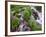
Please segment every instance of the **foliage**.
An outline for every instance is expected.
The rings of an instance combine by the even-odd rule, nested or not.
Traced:
[[[10,23],[12,23],[12,27],[13,29],[18,27],[20,23],[19,19],[16,17],[16,18],[11,20],[13,21]]]
[[[37,9],[40,13],[42,9],[41,10],[41,6],[35,6],[36,10]]]
[[[21,17],[17,15],[21,12],[23,12],[23,18],[28,24],[28,26],[33,30],[31,31],[41,30],[41,26],[40,28],[39,26],[35,21],[33,18],[30,18],[32,14],[32,11],[30,6],[18,5],[11,5],[11,9],[10,7],[12,13],[13,10],[14,12],[12,16],[16,16],[16,18],[14,19],[12,19],[11,25],[13,29],[18,27],[20,24],[20,19],[17,17]]]
[[[31,31],[36,31],[41,30],[41,27],[34,21],[36,20],[29,20],[28,23],[29,25],[28,26],[33,30]]]
[[[24,17],[24,18],[27,22],[30,18],[32,11],[31,13],[31,8],[30,7],[26,7],[26,8],[23,13]]]

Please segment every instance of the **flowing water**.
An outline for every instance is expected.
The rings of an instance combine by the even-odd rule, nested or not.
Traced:
[[[39,18],[37,18],[36,22],[40,24],[42,24],[42,12],[37,11],[34,7],[30,7],[36,12],[37,12]]]

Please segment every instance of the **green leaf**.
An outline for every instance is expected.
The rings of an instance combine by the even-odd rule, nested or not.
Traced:
[[[30,17],[32,12],[29,10],[32,10],[28,8],[30,7],[25,7],[24,14],[23,12],[24,18],[27,22],[28,21]]]
[[[16,16],[16,18],[12,20],[12,28],[17,28],[19,26],[20,22],[18,18]]]

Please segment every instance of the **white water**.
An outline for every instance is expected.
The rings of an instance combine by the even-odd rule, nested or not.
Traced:
[[[31,9],[32,9],[36,12],[37,12],[39,19],[37,18],[36,22],[40,24],[42,24],[42,12],[37,11],[34,7],[31,7]]]

